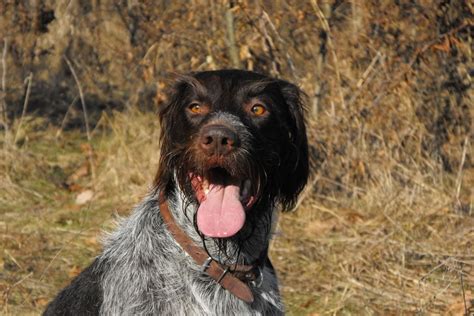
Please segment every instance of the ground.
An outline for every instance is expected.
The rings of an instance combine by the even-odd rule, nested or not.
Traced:
[[[472,304],[474,285],[473,264],[474,217],[471,209],[464,209],[451,203],[457,179],[441,173],[428,178],[401,170],[398,175],[406,180],[403,186],[389,178],[350,196],[317,193],[315,187],[326,179],[315,174],[296,211],[282,215],[271,248],[271,256],[281,279],[283,296],[290,315],[317,314],[436,314],[461,315]],[[3,314],[38,314],[51,298],[100,252],[102,231],[110,231],[118,217],[128,215],[132,207],[145,195],[152,180],[159,152],[157,122],[153,114],[133,110],[128,113],[117,112],[103,117],[93,132],[90,144],[82,131],[61,131],[34,118],[28,121],[23,145],[2,151],[2,169],[7,171],[1,190],[2,269],[0,286]],[[473,174],[463,173],[463,185],[472,184]],[[94,171],[89,167],[92,147]]]

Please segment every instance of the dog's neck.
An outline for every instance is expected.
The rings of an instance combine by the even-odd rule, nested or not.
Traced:
[[[271,216],[267,216],[266,220],[261,220],[257,223],[246,223],[241,231],[234,237],[223,240],[208,238],[203,238],[198,232],[194,222],[194,219],[198,206],[194,201],[190,201],[181,190],[177,189],[168,200],[170,210],[177,224],[193,241],[197,245],[205,249],[214,260],[224,264],[252,264],[266,254],[273,230],[273,223],[276,222],[274,210],[265,210],[265,212],[272,212]],[[225,243],[225,252],[221,250],[223,246],[218,243]],[[245,236],[245,240],[239,240]],[[249,210],[253,212],[259,210]]]

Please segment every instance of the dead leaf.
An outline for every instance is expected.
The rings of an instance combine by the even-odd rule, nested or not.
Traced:
[[[69,268],[68,275],[70,278],[74,278],[75,277],[81,273],[82,269],[77,266],[73,266],[70,270]]]
[[[351,223],[354,224],[363,222],[365,218],[364,217],[360,212],[353,210],[347,210],[347,212],[345,215],[346,219]]]
[[[96,237],[91,237],[89,238],[88,238],[84,240],[85,244],[89,246],[94,247],[98,246],[98,241]]]
[[[338,221],[339,220],[333,219],[332,219],[324,221],[316,220],[311,221],[307,224],[305,229],[306,233],[312,236],[322,236],[332,231],[338,230],[341,226]]]
[[[83,205],[89,202],[93,198],[94,194],[95,193],[91,190],[85,190],[77,195],[75,202],[78,205]]]
[[[76,182],[81,178],[87,176],[89,173],[89,167],[88,163],[83,163],[75,172],[68,177],[67,182],[68,185],[71,185]]]
[[[245,45],[242,45],[240,48],[239,55],[241,60],[243,60],[250,59],[252,56],[250,52],[249,46]]]
[[[83,153],[87,155],[90,155],[93,151],[92,146],[88,143],[84,143],[80,145],[80,148]]]
[[[68,186],[69,191],[72,192],[78,192],[83,190],[83,187],[81,185],[73,183]]]
[[[450,42],[448,37],[445,37],[442,43],[438,44],[436,44],[432,45],[432,49],[441,51],[447,53],[449,52],[450,48]]]
[[[36,307],[43,307],[47,305],[49,301],[48,299],[42,297],[40,298],[36,298],[34,302]]]
[[[447,315],[465,315],[465,314],[466,308],[468,312],[466,315],[473,315],[469,313],[469,312],[473,311],[474,307],[472,304],[474,297],[471,291],[466,291],[465,293],[465,297],[467,306],[466,306],[463,298],[461,298],[456,302],[452,304],[448,307]]]

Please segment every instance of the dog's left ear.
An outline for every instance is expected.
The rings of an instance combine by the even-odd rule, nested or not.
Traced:
[[[299,195],[303,189],[307,182],[309,174],[308,145],[306,131],[305,117],[306,111],[303,100],[304,94],[298,87],[285,81],[279,81],[280,90],[288,108],[287,127],[288,125],[288,145],[283,150],[285,159],[280,166],[280,201],[284,210],[291,210],[295,205]]]

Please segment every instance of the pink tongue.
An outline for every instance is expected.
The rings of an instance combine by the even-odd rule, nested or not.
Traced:
[[[245,221],[245,211],[239,199],[240,195],[240,187],[233,185],[217,185],[211,184],[209,192],[201,203],[197,214],[197,224],[200,231],[205,235],[209,237],[225,238],[235,235],[242,227]]]

